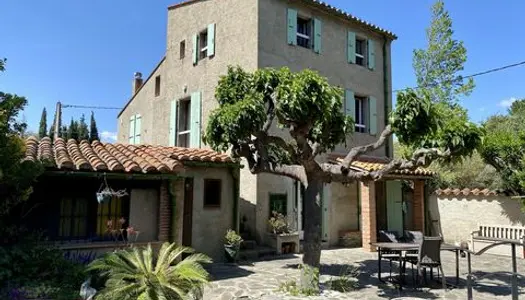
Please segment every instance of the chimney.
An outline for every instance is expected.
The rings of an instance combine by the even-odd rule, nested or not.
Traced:
[[[143,83],[142,75],[143,74],[139,72],[135,72],[134,75],[134,77],[132,85],[132,96],[136,94],[136,93],[141,87]]]

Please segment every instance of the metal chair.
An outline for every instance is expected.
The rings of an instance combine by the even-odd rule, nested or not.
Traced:
[[[422,271],[427,268],[431,268],[431,273],[433,268],[438,268],[438,272],[441,271],[442,277],[442,281],[443,289],[446,289],[446,278],[442,267],[440,254],[441,252],[441,245],[443,241],[441,237],[423,237],[422,241],[421,241],[418,253],[417,258],[411,257],[405,257],[404,263],[408,262],[412,264],[412,265],[416,265],[417,271],[416,281],[419,283],[419,278],[423,276]]]
[[[400,253],[400,251],[396,251],[388,250],[381,249],[381,257],[389,261],[390,269],[390,278],[392,275],[392,261],[398,261],[400,264],[400,268],[402,262],[399,261]],[[379,232],[378,241],[381,242],[391,242],[395,243],[399,242],[399,237],[398,233],[394,231],[380,230]]]

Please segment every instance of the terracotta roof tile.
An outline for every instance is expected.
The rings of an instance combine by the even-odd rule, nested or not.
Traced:
[[[367,156],[363,156],[351,163],[351,168],[361,171],[368,171],[368,172],[380,170],[386,166],[390,161],[388,158],[374,157]],[[398,175],[419,176],[426,176],[430,177],[436,174],[432,171],[424,168],[417,168],[414,170],[396,170],[391,172],[390,174]],[[335,154],[330,154],[329,158],[338,162],[342,161],[344,157],[343,155]]]
[[[60,138],[53,144],[48,136],[39,140],[34,137],[30,137],[25,142],[26,146],[25,159],[33,161],[42,160],[47,162],[46,166],[56,169],[63,170],[96,171],[124,172],[133,173],[171,173],[183,170],[185,161],[200,162],[233,163],[232,159],[226,154],[217,152],[207,149],[200,149],[144,145],[135,145],[103,143],[98,141],[89,142],[85,140],[78,142],[72,139],[67,142]]]
[[[501,194],[498,191],[486,189],[477,189],[479,188],[472,189],[466,188],[462,189],[456,188],[454,189],[448,188],[446,189],[440,189],[436,190],[436,194],[439,195],[444,195],[461,196],[476,195],[476,196],[480,195],[485,196],[493,196]]]
[[[308,4],[314,5],[330,13],[354,22],[367,27],[374,31],[387,36],[392,39],[397,39],[397,37],[394,33],[390,31],[368,22],[340,9],[320,0],[300,0]],[[198,2],[207,0],[184,0],[175,4],[168,6],[168,9],[173,9]]]

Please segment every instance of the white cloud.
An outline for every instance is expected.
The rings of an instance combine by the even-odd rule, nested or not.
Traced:
[[[499,106],[507,108],[511,106],[513,102],[514,102],[518,99],[514,97],[511,97],[511,98],[500,101]]]
[[[102,141],[107,142],[115,142],[117,139],[117,133],[115,132],[106,131],[102,131],[100,135]]]

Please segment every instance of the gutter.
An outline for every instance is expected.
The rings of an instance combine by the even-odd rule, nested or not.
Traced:
[[[70,177],[91,178],[103,178],[114,179],[137,180],[156,180],[173,179],[182,178],[188,176],[184,176],[172,174],[144,174],[122,173],[100,172],[93,172],[71,171],[46,171],[40,176],[66,176]]]
[[[389,105],[389,92],[388,83],[389,83],[387,62],[387,46],[388,40],[385,36],[383,39],[383,76],[384,104],[384,126],[386,127],[389,121],[390,108]],[[391,154],[391,148],[390,144],[391,138],[390,136],[385,143],[385,151],[386,157],[391,157],[390,152]]]

